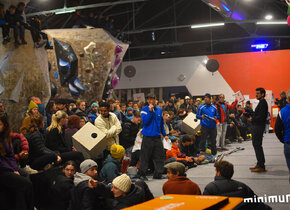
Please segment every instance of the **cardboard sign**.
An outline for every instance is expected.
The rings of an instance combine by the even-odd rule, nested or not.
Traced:
[[[144,93],[137,93],[133,94],[133,100],[136,101],[140,101],[145,102],[145,97]]]
[[[242,93],[240,92],[242,91],[239,91],[234,94],[234,95],[236,99],[238,102],[239,103],[244,101],[245,99]]]

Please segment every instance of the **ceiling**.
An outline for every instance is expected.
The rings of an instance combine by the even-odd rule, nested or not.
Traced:
[[[281,25],[257,25],[256,21],[265,21],[265,16],[271,14],[274,18],[270,21],[286,21],[287,17],[287,6],[284,0],[144,0],[133,3],[128,3],[92,8],[82,10],[82,14],[85,15],[92,11],[97,15],[101,14],[115,19],[116,27],[120,29],[123,40],[130,42],[130,47],[125,57],[125,60],[139,60],[163,58],[216,54],[246,52],[252,51],[251,45],[257,41],[261,40],[269,42],[269,50],[290,49],[290,28],[287,24]],[[42,16],[43,25],[47,28],[67,28],[73,25],[70,18],[72,14],[63,14],[61,15],[49,14]],[[55,9],[63,8],[64,4],[64,0],[30,0],[26,13],[30,13]],[[67,7],[102,3],[113,4],[119,1],[93,0],[67,0]],[[191,29],[191,25],[210,23],[217,23],[218,21],[226,24],[218,27],[199,28]]]

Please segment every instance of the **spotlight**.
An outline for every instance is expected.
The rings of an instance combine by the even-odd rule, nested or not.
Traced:
[[[269,14],[265,16],[265,19],[268,20],[272,20],[273,18],[273,16]]]

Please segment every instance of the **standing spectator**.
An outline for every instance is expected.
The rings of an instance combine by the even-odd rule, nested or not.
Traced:
[[[110,112],[114,113],[116,115],[120,122],[122,122],[122,117],[121,112],[117,109],[115,101],[115,99],[111,98],[108,100],[108,102],[110,105]]]
[[[205,96],[204,101],[205,99],[205,104],[201,105],[198,110],[197,113],[196,117],[197,119],[201,119],[201,136],[200,149],[203,154],[206,150],[206,141],[208,138],[208,145],[210,148],[213,155],[216,155],[217,151],[216,150],[216,137],[217,133],[216,124],[219,125],[219,119],[218,121],[219,115],[217,109],[212,103],[211,105],[211,95],[207,93]]]
[[[57,110],[61,110],[67,113],[68,116],[75,114],[70,110],[68,109],[67,105],[67,101],[64,99],[58,99],[56,102]]]
[[[167,168],[167,175],[168,181],[164,183],[162,190],[164,195],[169,194],[176,194],[195,195],[200,195],[201,191],[198,185],[186,177],[185,169],[185,165],[181,163],[177,162],[173,162],[165,165],[165,168]]]
[[[143,139],[141,148],[140,159],[140,163],[139,167],[138,176],[142,179],[146,180],[146,173],[150,160],[153,160],[154,164],[154,172],[153,179],[163,179],[162,175],[165,156],[164,151],[163,144],[161,140],[161,133],[167,141],[168,137],[165,132],[163,119],[162,115],[162,111],[160,107],[156,106],[156,98],[153,94],[149,94],[147,98],[148,105],[142,108],[141,113],[143,124],[143,128],[141,132],[143,135]]]
[[[122,122],[125,122],[126,120],[126,104],[122,103],[120,105],[120,110],[122,118]]]
[[[246,113],[250,116],[252,116],[254,112],[251,106],[251,102],[249,101],[246,102],[246,107],[244,108],[245,112]]]
[[[19,175],[19,170],[14,155],[10,134],[11,134],[11,130],[8,118],[6,114],[1,113],[0,116],[0,181],[1,191],[4,190],[5,194],[4,198],[1,196],[1,209],[29,210],[33,210],[34,208],[32,183],[27,179]]]
[[[125,150],[123,146],[119,145],[112,145],[110,151],[110,156],[109,154],[104,162],[103,168],[101,169],[100,176],[103,179],[108,183],[112,182],[113,180],[114,179],[121,174],[121,170],[122,162],[125,152]]]
[[[275,127],[275,131],[276,135],[280,141],[284,144],[284,153],[286,160],[289,172],[290,174],[290,88],[287,93],[287,102],[288,102],[284,108],[280,111],[276,121]],[[289,177],[289,184],[290,182],[290,175]]]
[[[253,117],[250,117],[250,122],[251,120],[253,125],[252,132],[252,143],[255,151],[257,162],[256,166],[249,168],[253,172],[265,172],[265,159],[262,144],[263,140],[263,136],[268,112],[268,106],[267,102],[264,98],[266,93],[264,88],[257,88],[256,91],[256,97],[259,101],[259,103],[255,110]]]
[[[95,17],[94,12],[90,12],[88,18],[87,22],[89,23],[87,24],[93,27],[97,27],[97,21]]]
[[[233,104],[229,105],[229,104],[225,102],[225,96],[224,94],[220,94],[218,100],[218,101],[215,106],[216,106],[219,114],[219,119],[220,124],[217,125],[217,133],[216,142],[217,142],[216,146],[222,150],[226,150],[225,147],[225,142],[227,127],[227,123],[229,115],[229,114],[228,110],[232,110],[235,109],[238,101],[236,99],[235,102]]]
[[[77,162],[78,164],[85,159],[82,153],[80,152],[74,151],[76,150],[66,143],[64,126],[67,126],[68,120],[68,116],[65,112],[61,111],[57,111],[53,116],[51,125],[47,128],[48,134],[47,132],[46,139],[46,146],[50,149],[58,154],[60,154],[62,161],[65,162],[69,160],[73,160]]]
[[[142,122],[141,116],[139,112],[136,112],[132,120],[126,120],[122,125],[122,131],[120,134],[120,145],[121,145],[126,149],[127,149],[133,146],[138,132],[139,132],[140,126],[141,120]]]
[[[275,104],[278,105],[279,108],[281,109],[285,107],[287,103],[287,100],[285,91],[281,91],[280,94],[280,99],[276,99]]]
[[[70,151],[76,150],[75,149],[73,145],[72,136],[79,130],[80,126],[80,117],[76,115],[70,115],[68,119],[68,128],[65,129],[65,136],[66,144],[69,146],[67,147],[72,149]]]
[[[109,112],[110,108],[109,104],[105,102],[102,102],[99,104],[100,108],[100,114],[95,121],[95,126],[103,132],[105,133],[106,137],[105,136],[106,146],[107,144],[104,154],[105,158],[110,152],[110,149],[113,144],[115,144],[119,145],[119,136],[118,136],[122,129],[120,122],[117,117],[114,113]]]
[[[55,102],[51,100],[52,101],[49,101],[46,107],[46,114],[47,122],[47,126],[50,126],[51,122],[52,116],[57,110]]]
[[[165,108],[164,111],[169,111],[167,112],[172,111],[173,111],[175,116],[176,113],[177,115],[177,110],[175,106],[174,107],[174,102],[171,98],[168,102],[168,104]]]

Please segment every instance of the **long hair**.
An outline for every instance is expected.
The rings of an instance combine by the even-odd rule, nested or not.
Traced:
[[[28,131],[31,133],[35,131],[39,131],[40,126],[41,127],[44,120],[42,115],[38,113],[38,114],[31,116],[31,118],[30,123],[28,127]]]
[[[76,115],[71,115],[68,120],[68,128],[72,129],[75,128],[79,129],[80,125],[80,117]]]
[[[52,116],[52,120],[51,124],[47,129],[47,131],[51,131],[52,129],[57,128],[60,134],[62,132],[62,128],[59,124],[60,120],[66,117],[67,115],[67,113],[61,110],[60,110],[58,111],[54,114]]]
[[[10,135],[11,133],[11,128],[10,126],[8,117],[6,113],[0,113],[0,120],[3,124],[4,125],[3,130],[0,134],[1,137],[3,141],[0,141],[0,156],[5,156],[6,154],[5,148],[4,144],[8,144],[12,149],[12,144]]]

